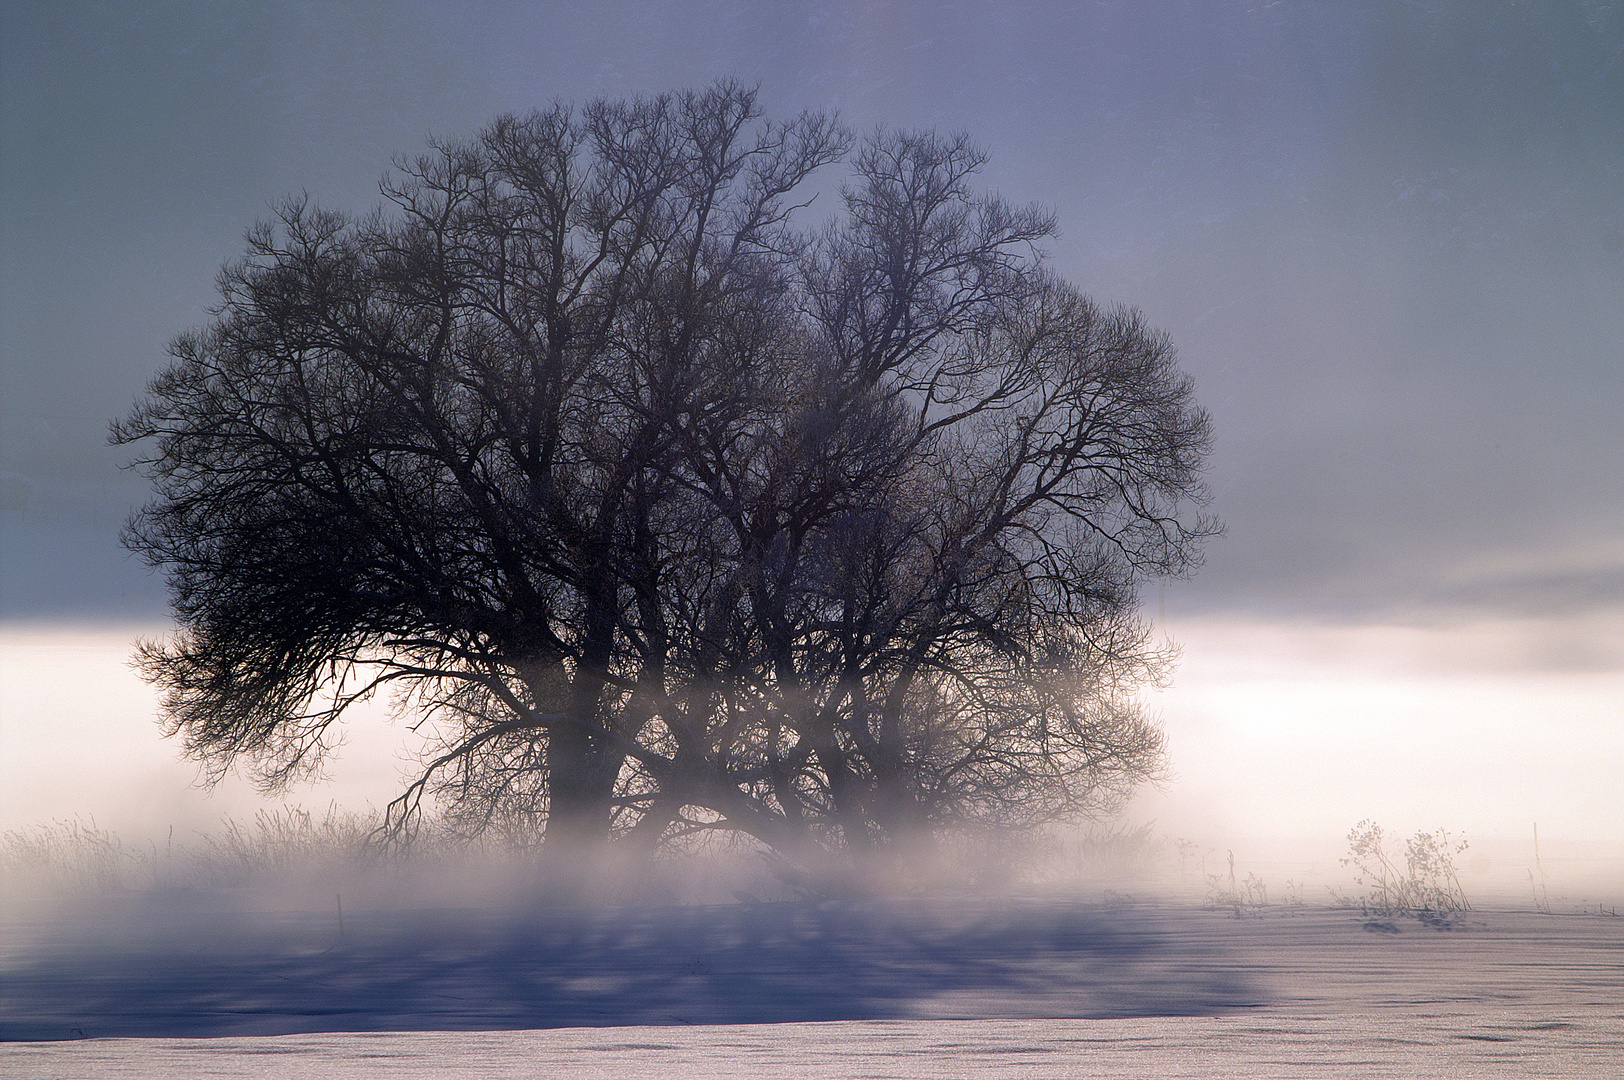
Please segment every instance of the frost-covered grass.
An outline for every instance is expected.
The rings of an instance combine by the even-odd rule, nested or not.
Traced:
[[[128,848],[116,835],[97,826],[93,819],[74,819],[0,834],[0,880],[8,895],[45,891],[87,895],[115,891],[155,881],[157,862],[156,846],[151,852]]]
[[[0,834],[0,913],[46,909],[57,900],[197,890],[231,894],[234,903],[279,910],[525,904],[591,901],[635,905],[752,903],[939,891],[981,893],[1031,892],[1080,896],[1113,894],[1204,902],[1210,908],[1244,914],[1327,906],[1354,910],[1367,921],[1411,918],[1440,927],[1456,924],[1473,908],[1528,909],[1530,893],[1506,888],[1524,875],[1516,847],[1502,839],[1485,845],[1498,861],[1489,875],[1489,857],[1473,847],[1470,874],[1460,858],[1467,846],[1443,831],[1418,832],[1401,843],[1376,823],[1364,820],[1349,833],[1340,862],[1334,841],[1283,852],[1254,843],[1228,846],[1167,836],[1150,823],[1098,822],[1026,837],[967,836],[936,844],[922,873],[860,887],[788,866],[750,841],[705,832],[655,858],[573,870],[543,861],[532,836],[504,835],[470,841],[428,820],[407,847],[380,843],[378,814],[331,807],[314,811],[294,806],[262,810],[249,820],[225,820],[213,830],[174,830],[132,843],[90,818],[58,821]],[[1612,914],[1624,899],[1624,881],[1580,876],[1614,864],[1570,859],[1552,872],[1549,893],[1532,893],[1534,911]]]
[[[219,831],[177,838],[172,827],[164,841],[130,844],[89,818],[58,821],[0,834],[0,879],[9,895],[46,893],[89,896],[170,886],[231,887],[249,884],[263,877],[362,863],[370,856],[376,822],[370,815],[339,810],[335,805],[319,816],[298,806],[259,811],[250,823],[226,818]]]
[[[373,892],[389,906],[543,897],[560,883],[544,879],[558,867],[543,868],[533,837],[495,834],[472,842],[429,820],[403,845],[384,842],[379,814],[329,807],[320,812],[287,806],[259,811],[251,820],[225,819],[214,831],[171,831],[159,840],[131,844],[90,818],[57,821],[0,834],[0,891],[6,898],[95,897],[170,889],[255,890],[268,896],[315,888],[316,903],[334,903],[329,887]],[[704,832],[660,853],[650,862],[596,868],[589,892],[594,899],[626,903],[702,903],[806,899],[855,893],[949,890],[998,891],[1012,888],[1156,880],[1167,868],[1168,843],[1150,825],[1105,822],[1047,834],[957,836],[941,840],[912,861],[913,874],[901,881],[823,880],[797,872],[750,840]]]
[[[533,839],[504,833],[471,840],[434,821],[424,822],[407,844],[387,840],[380,815],[330,806],[322,812],[287,806],[259,811],[251,820],[226,819],[212,831],[171,831],[160,839],[131,844],[90,818],[56,821],[0,834],[0,914],[46,909],[59,900],[127,899],[178,891],[228,893],[239,906],[284,910],[374,907],[387,909],[592,902],[615,904],[727,903],[797,899],[818,895],[818,888],[792,884],[757,844],[709,835],[647,861],[607,858],[592,866],[562,866],[544,861]]]
[[[81,900],[190,890],[253,893],[272,905],[299,905],[301,892],[325,897],[326,906],[334,902],[337,888],[386,896],[392,891],[408,900],[400,888],[406,880],[429,901],[446,897],[447,888],[423,890],[438,876],[429,871],[446,863],[452,851],[430,837],[411,851],[393,851],[377,844],[377,815],[331,806],[322,813],[289,805],[259,811],[250,821],[226,819],[212,832],[181,832],[173,828],[160,839],[131,844],[90,819],[60,820],[0,834],[0,898],[8,909],[28,909],[62,900]],[[465,863],[477,853],[462,850],[458,855]]]

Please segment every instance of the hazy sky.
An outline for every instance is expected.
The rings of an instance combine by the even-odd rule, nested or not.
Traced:
[[[758,83],[770,114],[835,107],[849,124],[965,128],[993,153],[986,180],[1012,199],[1052,205],[1062,224],[1054,265],[1101,300],[1136,305],[1171,335],[1215,420],[1214,507],[1229,523],[1198,578],[1146,598],[1186,644],[1185,697],[1166,703],[1174,743],[1236,745],[1215,717],[1256,713],[1258,693],[1225,707],[1218,699],[1258,665],[1347,701],[1335,680],[1428,679],[1565,679],[1584,705],[1522,682],[1529,703],[1563,701],[1561,716],[1508,718],[1492,761],[1566,723],[1589,723],[1590,753],[1552,764],[1542,785],[1588,767],[1580,788],[1624,775],[1618,694],[1624,646],[1624,5],[1610,0],[1271,3],[1257,0],[952,3],[673,1],[596,6],[575,3],[11,2],[0,8],[0,389],[1,611],[12,668],[22,665],[29,627],[68,623],[88,634],[163,620],[162,585],[116,546],[117,525],[142,494],[104,432],[163,363],[166,340],[206,318],[217,268],[240,253],[242,232],[281,195],[302,189],[335,208],[368,209],[391,156],[550,100],[663,91],[729,76]],[[1473,729],[1468,692],[1413,722],[1463,734]],[[25,741],[19,673],[12,672],[2,733],[14,749]],[[1431,691],[1376,707],[1388,721]],[[1624,815],[1616,796],[1597,788],[1601,811]],[[1360,730],[1359,722],[1326,714],[1327,730]],[[1276,701],[1277,720],[1304,706]]]

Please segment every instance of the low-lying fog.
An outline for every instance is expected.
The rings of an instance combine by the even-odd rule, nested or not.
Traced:
[[[396,792],[407,742],[381,709],[355,723],[327,781],[289,796],[307,812],[267,803],[236,778],[207,793],[154,727],[155,701],[126,664],[135,629],[7,631],[0,640],[5,745],[0,748],[0,1038],[18,1075],[250,1074],[271,1059],[287,1074],[345,1077],[531,1074],[671,1077],[748,1073],[880,1076],[1077,1074],[1220,1076],[1600,1075],[1617,1056],[1624,864],[1616,767],[1624,747],[1618,664],[1564,670],[1549,661],[1550,635],[1536,624],[1444,629],[1347,629],[1169,620],[1187,650],[1174,685],[1154,694],[1171,740],[1172,774],[1162,789],[1142,792],[1122,818],[1058,836],[1013,879],[977,851],[954,880],[988,887],[879,898],[820,896],[780,880],[750,850],[723,848],[593,883],[606,904],[582,905],[522,853],[425,845],[406,859],[378,859],[366,845],[368,814]],[[1379,821],[1397,889],[1433,889],[1421,899],[1387,896],[1345,864],[1351,828]],[[1406,866],[1404,846],[1420,832],[1439,840],[1430,863]]]
[[[1185,652],[1172,686],[1151,693],[1170,737],[1171,775],[1160,789],[1144,789],[1119,821],[1093,825],[1032,871],[1039,878],[1120,888],[1126,882],[1200,898],[1215,887],[1252,880],[1275,902],[1292,897],[1315,903],[1358,893],[1353,871],[1345,865],[1349,830],[1364,819],[1382,824],[1395,857],[1412,834],[1441,829],[1469,846],[1455,858],[1461,885],[1480,906],[1617,905],[1624,897],[1624,790],[1616,774],[1624,749],[1624,675],[1615,662],[1561,665],[1549,629],[1534,622],[1435,628],[1355,628],[1174,619],[1169,625]],[[236,776],[209,792],[195,785],[195,770],[157,730],[154,694],[127,665],[137,628],[10,628],[0,633],[0,832],[39,837],[52,822],[92,825],[132,851],[204,850],[226,835],[225,818],[250,826],[257,812],[285,804],[310,808],[319,822],[332,808],[363,813],[381,808],[399,790],[411,737],[378,706],[349,725],[327,782],[298,788],[280,803],[267,801]],[[741,882],[711,887],[723,899]]]

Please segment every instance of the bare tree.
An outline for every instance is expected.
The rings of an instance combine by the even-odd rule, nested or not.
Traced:
[[[689,732],[687,744],[708,748],[729,803],[695,800],[690,827],[742,829],[789,853],[836,846],[864,859],[911,851],[945,828],[1036,823],[1107,808],[1161,764],[1162,737],[1132,695],[1168,665],[1137,615],[1137,586],[1144,576],[1187,573],[1215,523],[1179,510],[1200,503],[1209,425],[1164,336],[1149,332],[1133,312],[1106,313],[1042,270],[1030,247],[1053,228],[1045,216],[978,195],[968,185],[982,158],[965,140],[894,134],[876,139],[857,158],[842,220],[823,233],[799,268],[804,339],[760,406],[697,424],[681,464],[717,525],[708,533],[706,621],[682,635],[713,653],[692,683],[726,688],[709,730]]]
[[[346,708],[387,687],[438,745],[391,811],[391,828],[410,831],[427,795],[464,829],[525,828],[574,853],[617,836],[644,847],[699,829],[742,831],[797,859],[837,849],[860,857],[967,824],[1022,825],[1099,808],[1159,766],[1160,734],[1134,707],[1131,691],[1165,666],[1135,612],[1143,576],[1187,572],[1212,524],[1195,516],[1209,427],[1166,341],[1128,312],[1104,313],[1043,270],[1036,246],[1053,230],[1050,217],[973,191],[983,156],[963,138],[880,133],[855,153],[839,210],[820,231],[796,225],[808,176],[845,156],[853,140],[826,116],[763,121],[751,91],[726,82],[703,91],[500,118],[477,137],[398,164],[380,212],[356,220],[294,200],[249,236],[249,257],[226,271],[213,323],[175,341],[173,361],[113,437],[139,443],[158,496],[131,524],[126,542],[169,572],[179,633],[143,649],[145,673],[163,688],[167,728],[214,771],[250,759],[273,789],[317,767]]]

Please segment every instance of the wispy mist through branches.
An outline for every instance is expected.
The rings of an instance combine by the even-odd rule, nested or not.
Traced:
[[[398,163],[380,212],[356,219],[295,199],[250,233],[248,257],[225,271],[215,320],[173,344],[174,362],[116,431],[158,488],[127,541],[168,573],[181,633],[143,650],[144,672],[164,689],[168,730],[214,769],[252,759],[268,789],[305,777],[325,755],[347,706],[387,688],[438,748],[390,811],[388,828],[409,836],[428,797],[460,831],[544,835],[548,849],[580,854],[612,840],[635,851],[714,831],[748,834],[793,865],[889,866],[946,832],[1026,827],[1106,809],[1161,766],[1162,736],[1132,694],[1168,668],[1136,609],[1143,578],[1189,572],[1215,523],[1198,515],[1210,428],[1168,341],[1129,311],[1104,311],[1044,269],[1038,248],[1054,222],[973,188],[985,156],[966,137],[883,131],[860,143],[826,115],[764,121],[749,90],[725,82],[702,91],[502,117],[477,136]],[[806,179],[843,160],[850,173],[827,223],[808,226]]]

